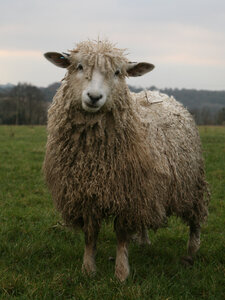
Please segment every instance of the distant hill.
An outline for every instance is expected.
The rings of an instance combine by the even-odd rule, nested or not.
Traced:
[[[10,83],[6,84],[0,84],[0,89],[10,89],[14,87],[16,85],[14,85]]]
[[[1,85],[0,86],[0,96],[2,95],[6,95],[9,91],[10,93],[10,90],[15,86],[13,84],[7,83],[9,84]]]

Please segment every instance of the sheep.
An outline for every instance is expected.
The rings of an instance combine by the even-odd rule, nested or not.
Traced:
[[[61,214],[66,225],[84,230],[85,245],[82,268],[83,272],[90,275],[96,272],[95,258],[97,237],[102,221],[109,218],[114,218],[114,228],[117,238],[117,245],[115,265],[115,276],[122,282],[129,276],[128,245],[134,235],[140,242],[149,243],[147,229],[155,230],[166,225],[168,218],[172,215],[179,217],[189,226],[190,230],[186,260],[191,262],[200,245],[200,229],[208,214],[209,193],[205,177],[201,146],[198,131],[192,117],[186,109],[172,97],[157,92],[145,91],[136,94],[130,92],[126,82],[128,76],[140,76],[153,70],[154,65],[146,62],[134,63],[128,61],[125,50],[117,48],[108,41],[94,41],[88,40],[77,44],[76,48],[67,53],[48,52],[44,54],[47,59],[58,67],[66,68],[67,72],[48,112],[48,137],[43,168],[46,181],[56,207]]]

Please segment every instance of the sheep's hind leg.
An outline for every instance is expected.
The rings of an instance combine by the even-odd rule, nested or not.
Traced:
[[[199,224],[192,222],[190,224],[190,234],[188,243],[187,248],[188,256],[186,256],[182,258],[182,262],[187,265],[193,265],[195,255],[198,250],[200,246],[200,238],[201,228]]]
[[[115,230],[117,238],[117,249],[115,267],[115,275],[121,282],[125,281],[129,274],[129,270],[128,251],[129,237],[128,233],[124,230],[117,220],[115,220],[114,225]]]
[[[92,222],[92,227],[87,230],[83,229],[85,236],[85,246],[83,259],[82,270],[83,273],[89,275],[94,275],[96,271],[95,257],[96,253],[96,247],[97,239],[100,227],[100,225],[96,223],[97,224],[93,224]]]

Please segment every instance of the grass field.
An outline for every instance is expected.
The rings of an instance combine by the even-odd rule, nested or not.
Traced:
[[[188,229],[177,219],[171,217],[168,228],[160,229],[156,233],[149,231],[152,246],[143,248],[135,245],[130,245],[130,257],[131,275],[125,284],[118,283],[114,277],[114,263],[107,258],[115,255],[115,249],[116,241],[111,224],[104,224],[99,237],[98,246],[97,263],[98,271],[95,278],[86,278],[81,272],[83,249],[83,236],[80,232],[74,233],[59,225],[60,217],[54,210],[51,199],[43,181],[41,170],[46,139],[45,127],[20,127],[0,126],[0,299],[133,299],[188,299],[225,299],[225,202],[225,127],[201,127],[200,132],[203,144],[207,175],[212,195],[208,223],[202,227],[202,242],[196,262],[192,268],[184,268],[180,263],[179,258],[185,253],[188,234]]]

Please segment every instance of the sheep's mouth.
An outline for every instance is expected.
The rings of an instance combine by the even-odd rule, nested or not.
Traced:
[[[85,103],[86,106],[90,108],[99,109],[99,106],[95,105],[96,104]]]
[[[98,111],[101,107],[97,105],[84,102],[82,104],[83,109],[88,112],[94,113]]]

